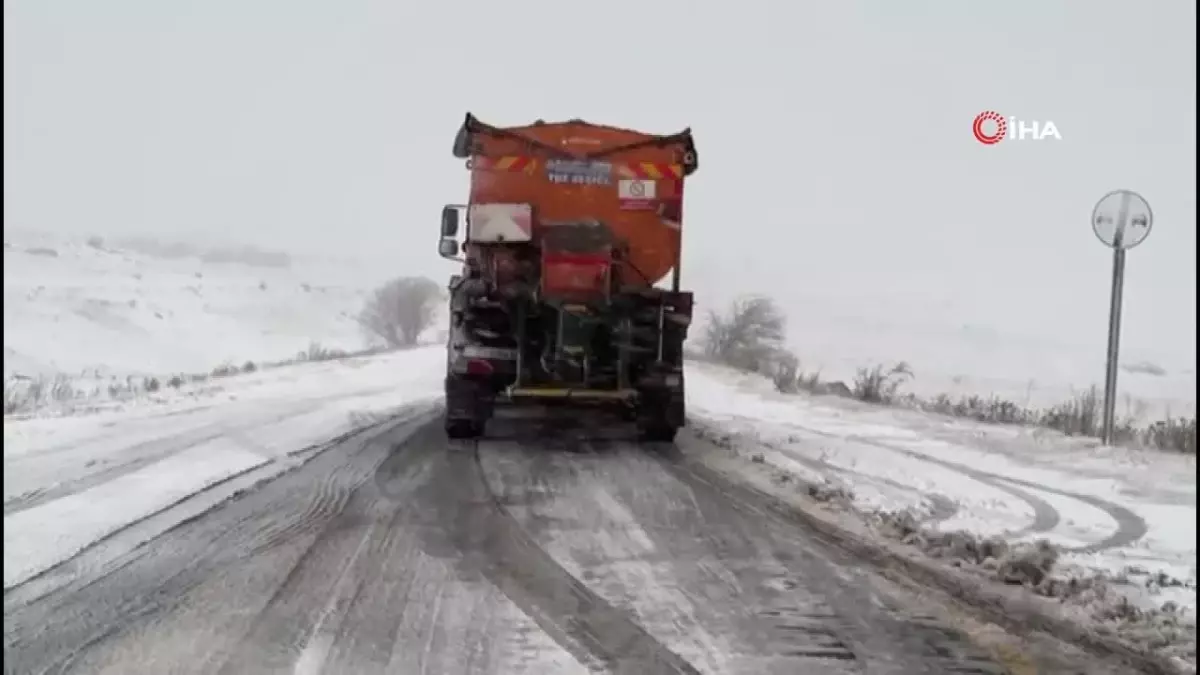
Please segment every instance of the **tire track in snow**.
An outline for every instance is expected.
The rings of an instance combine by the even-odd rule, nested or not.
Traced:
[[[371,463],[370,478],[362,476],[362,467],[348,461],[329,477],[287,527],[273,530],[247,554],[255,557],[293,541],[311,538],[311,543],[298,558],[215,671],[224,674],[292,671],[297,675],[316,675],[324,671],[360,673],[382,671],[387,662],[377,654],[394,643],[396,630],[380,630],[381,626],[401,621],[395,605],[388,611],[371,612],[368,631],[355,631],[357,637],[370,634],[355,666],[327,668],[330,661],[338,660],[340,629],[377,596],[386,596],[396,584],[396,579],[381,584],[381,570],[396,559],[408,563],[400,566],[400,583],[415,583],[416,574],[414,538],[402,526],[408,512],[379,489],[379,473],[389,470],[420,477],[434,449],[427,442],[432,424],[422,424],[392,452]]]
[[[174,436],[169,434],[116,451],[113,458],[127,460],[41,488],[5,501],[2,515],[6,517],[37,507],[54,500],[71,496],[127,475],[201,445],[255,428],[279,424],[289,419],[304,416],[320,408],[320,404],[312,404],[299,409],[292,408],[287,413],[264,416],[260,413],[256,415],[248,415],[245,421],[233,424],[217,421],[206,424],[197,429]],[[92,466],[98,461],[107,463],[108,458],[97,459],[93,458],[84,463],[84,468]]]
[[[1022,485],[1030,488],[1073,499],[1088,504],[1110,516],[1118,525],[1115,532],[1101,541],[1074,547],[1065,547],[1068,551],[1082,553],[1093,553],[1112,548],[1118,548],[1132,545],[1148,533],[1148,525],[1143,518],[1130,509],[1091,495],[1062,490],[1037,483],[993,474],[988,474],[994,478]]]
[[[1036,482],[984,471],[965,465],[937,458],[875,438],[852,434],[845,436],[788,422],[787,426],[822,437],[856,442],[880,448],[954,471],[979,482],[1010,494],[1029,505],[1034,515],[1032,522],[1024,528],[1006,533],[1006,537],[1014,538],[1028,535],[1049,533],[1061,525],[1061,515],[1055,507],[1029,490],[1041,491],[1082,502],[1107,514],[1116,526],[1115,531],[1102,540],[1081,546],[1062,546],[1063,550],[1071,552],[1090,553],[1131,545],[1147,534],[1148,526],[1143,518],[1128,508],[1093,495],[1059,489]],[[817,463],[836,471],[843,471],[838,466],[831,467],[822,461],[789,454],[789,458],[808,464]],[[757,442],[780,451],[785,451],[762,440]]]
[[[261,542],[308,511],[303,506],[312,499],[312,478],[368,483],[377,465],[391,453],[390,438],[404,439],[428,420],[428,415],[418,415],[382,423],[378,429],[360,431],[333,447],[341,448],[336,454],[315,453],[313,466],[303,473],[276,475],[266,486],[241,493],[223,504],[220,519],[195,516],[117,558],[104,567],[30,603],[9,609],[6,596],[5,655],[8,672],[62,672],[76,665],[90,671],[103,671],[106,663],[118,672],[138,672],[142,668],[119,665],[124,662],[145,663],[166,658],[180,672],[215,673],[223,653],[233,648],[229,633],[262,613],[262,594],[276,592],[278,569],[293,569],[319,540],[320,521],[292,539],[263,550]],[[348,473],[332,470],[348,463],[360,470]]]
[[[919,520],[923,525],[933,526],[950,519],[959,513],[960,509],[959,503],[939,493],[923,493],[918,489],[888,478],[871,475],[854,469],[833,464],[823,459],[816,459],[800,454],[794,454],[778,444],[762,439],[755,439],[755,443],[784,454],[789,461],[793,461],[806,467],[818,474],[833,473],[844,475],[855,476],[862,480],[887,486],[902,493],[917,494],[918,498],[928,503],[930,510]],[[1039,510],[1034,507],[1035,519],[1033,527],[1044,527],[1046,521],[1038,517]],[[1022,496],[1004,486],[1000,489],[1022,498]]]
[[[72,555],[4,590],[4,605],[6,614],[20,607],[63,592],[72,593],[97,582],[141,557],[146,552],[141,547],[192,522],[225,503],[302,467],[325,452],[358,436],[369,442],[399,426],[428,415],[428,411],[418,410],[406,411],[397,417],[347,432],[333,439],[291,453],[291,462],[283,459],[252,467],[206,486],[129,523],[94,541]]]
[[[618,607],[626,608],[649,632],[704,673],[771,675],[798,673],[866,673],[896,675],[947,673],[996,673],[996,666],[967,639],[942,625],[922,626],[906,618],[871,590],[856,560],[830,559],[824,545],[804,531],[699,478],[678,464],[671,445],[565,440],[566,434],[543,430],[526,435],[537,443],[480,443],[488,486],[535,542],[589,587]]]
[[[558,643],[586,666],[603,668],[616,675],[702,675],[698,670],[655,638],[625,610],[616,607],[571,574],[538,545],[504,503],[504,499],[492,489],[482,463],[479,446],[488,440],[469,443],[469,448],[452,454],[461,476],[471,475],[476,497],[488,501],[490,514],[482,514],[484,529],[478,532],[491,540],[492,564],[484,566],[483,573]],[[465,492],[460,499],[470,501],[472,492]]]
[[[758,603],[760,614],[771,621],[766,633],[774,641],[763,652],[778,651],[791,660],[775,663],[779,673],[809,672],[834,673],[844,666],[853,672],[905,674],[928,673],[996,674],[999,668],[990,657],[944,620],[914,615],[892,597],[874,592],[871,580],[854,559],[847,559],[834,549],[827,549],[807,530],[763,507],[756,495],[696,470],[674,445],[643,448],[670,476],[695,494],[712,526],[705,528],[707,537],[723,539],[721,564],[739,579],[747,597],[767,586],[771,589]],[[756,667],[747,672],[764,672]]]
[[[1057,509],[1044,500],[1015,486],[1041,491],[1082,502],[1107,514],[1117,526],[1113,533],[1100,541],[1076,547],[1062,547],[1065,551],[1078,552],[1096,552],[1129,545],[1141,539],[1148,531],[1148,526],[1143,518],[1128,508],[1093,495],[1058,489],[1044,484],[988,472],[957,463],[931,457],[918,452],[884,442],[856,436],[847,438],[897,452],[962,473],[967,476],[1017,495],[1035,508],[1035,514],[1042,511],[1045,522],[1053,519],[1053,526],[1037,530],[1037,517],[1030,531],[1043,533],[1058,527],[1061,517]],[[1020,532],[1009,536],[1016,536],[1026,532]]]

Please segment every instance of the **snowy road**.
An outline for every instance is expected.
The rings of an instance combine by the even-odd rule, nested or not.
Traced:
[[[679,467],[667,451],[655,452],[621,440],[585,441],[570,431],[528,430],[526,422],[498,420],[496,439],[473,445],[449,445],[427,407],[344,439],[298,467],[118,555],[100,545],[5,591],[5,671],[12,673],[80,672],[265,673],[743,673],[997,673],[961,635],[896,605],[858,567],[826,550],[803,531],[736,502]]]

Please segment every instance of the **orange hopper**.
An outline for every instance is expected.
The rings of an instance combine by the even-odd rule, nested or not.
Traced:
[[[665,137],[574,120],[560,123],[537,122],[527,126],[500,128],[483,124],[469,114],[455,145],[455,155],[467,159],[471,170],[470,204],[529,204],[532,208],[532,240],[539,242],[548,224],[597,220],[607,225],[619,245],[627,247],[620,263],[619,278],[623,286],[654,285],[676,266],[679,254],[684,181],[698,167],[690,130]]]

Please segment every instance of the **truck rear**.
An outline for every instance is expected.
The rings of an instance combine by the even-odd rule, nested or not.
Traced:
[[[466,438],[482,435],[498,401],[556,403],[572,406],[599,405],[616,409],[635,422],[643,439],[669,442],[684,422],[683,346],[692,317],[692,293],[680,289],[682,208],[685,179],[697,170],[697,155],[690,131],[664,136],[586,123],[580,120],[503,128],[487,125],[468,114],[454,141],[453,156],[465,160],[471,178],[468,202],[443,208],[439,254],[462,263],[462,270],[451,278],[445,424],[449,437]],[[458,244],[460,220],[465,220],[462,246]]]

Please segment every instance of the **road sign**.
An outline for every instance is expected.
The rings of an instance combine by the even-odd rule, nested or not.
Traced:
[[[1112,248],[1127,249],[1133,248],[1146,239],[1153,225],[1153,214],[1148,202],[1138,193],[1127,190],[1116,190],[1104,196],[1095,206],[1092,215],[1092,229],[1103,244]]]
[[[1107,445],[1112,445],[1113,439],[1123,289],[1126,251],[1136,246],[1146,239],[1153,225],[1153,214],[1147,201],[1138,193],[1127,190],[1115,190],[1102,197],[1094,207],[1092,215],[1092,229],[1101,242],[1113,249],[1113,270],[1112,274],[1103,420],[1102,440]]]

